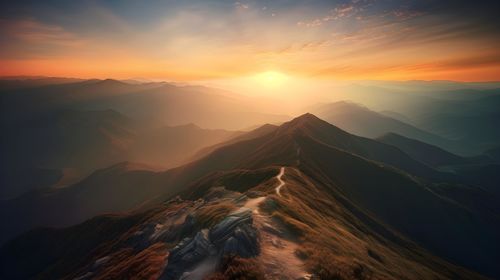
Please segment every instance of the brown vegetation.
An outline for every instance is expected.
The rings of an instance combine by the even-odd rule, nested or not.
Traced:
[[[219,268],[219,272],[215,273],[207,278],[205,280],[263,280],[265,279],[260,266],[254,259],[246,259],[234,256],[225,256]]]
[[[225,201],[217,203],[211,204],[201,208],[195,214],[197,224],[201,230],[201,228],[209,228],[213,226],[219,222],[231,212],[237,208],[229,202],[223,202]]]
[[[165,262],[168,255],[165,245],[161,243],[157,243],[135,255],[133,254],[132,249],[124,249],[111,256],[114,261],[108,265],[108,269],[106,269],[95,278],[96,280],[117,279],[158,279],[165,265]]]

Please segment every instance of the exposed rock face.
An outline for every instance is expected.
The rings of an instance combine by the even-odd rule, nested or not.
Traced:
[[[161,278],[162,279],[178,279],[186,271],[195,267],[195,265],[211,255],[215,255],[217,252],[216,248],[212,245],[208,239],[208,230],[204,230],[197,233],[194,238],[187,238],[181,241],[175,248],[171,250],[168,260],[168,264]]]
[[[199,232],[192,238],[187,238],[181,241],[170,253],[167,266],[164,271],[160,279],[189,279],[188,275],[195,271],[199,271],[201,266],[211,260],[215,259],[214,263],[218,263],[222,256],[226,254],[232,254],[247,258],[258,255],[259,251],[258,237],[257,232],[253,225],[252,209],[242,208],[226,216],[222,221],[209,230],[206,229]]]
[[[241,208],[230,214],[224,219],[210,230],[210,238],[215,244],[220,245],[221,243],[226,241],[237,227],[246,224],[252,225],[253,220],[252,217],[252,210],[245,208]]]
[[[213,228],[210,232],[210,239],[222,249],[222,255],[227,254],[232,254],[248,258],[259,254],[259,250],[257,232],[253,226],[252,211],[251,209],[241,208],[241,209],[231,214]]]

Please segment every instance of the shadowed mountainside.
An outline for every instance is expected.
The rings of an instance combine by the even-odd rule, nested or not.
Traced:
[[[1,165],[3,170],[1,178],[2,186],[1,198],[11,198],[34,189],[52,186],[60,181],[65,181],[67,170],[72,170],[72,181],[80,179],[95,170],[125,161],[132,161],[165,168],[177,166],[187,162],[199,149],[227,140],[240,134],[232,131],[203,129],[192,124],[174,127],[165,126],[149,128],[139,121],[131,119],[113,110],[103,111],[61,111],[44,115],[34,120],[16,124],[8,129],[8,133],[2,137],[0,148],[2,154]]]
[[[447,181],[447,176],[413,159],[395,147],[369,139],[352,135],[310,114],[305,114],[259,137],[246,139],[220,147],[198,160],[183,166],[163,172],[124,170],[123,165],[115,175],[113,169],[91,176],[76,188],[72,186],[65,192],[71,192],[73,188],[82,190],[74,202],[83,197],[92,198],[97,190],[110,192],[103,197],[111,197],[123,188],[127,196],[119,196],[107,211],[128,209],[141,200],[157,198],[153,205],[178,193],[188,200],[173,203],[195,204],[194,208],[186,207],[182,213],[195,213],[207,203],[218,204],[226,201],[238,208],[246,197],[238,198],[242,192],[251,197],[263,197],[251,191],[267,193],[262,210],[273,217],[271,225],[288,233],[279,238],[286,248],[297,247],[296,254],[302,256],[305,269],[311,273],[346,274],[345,279],[358,278],[352,275],[369,273],[378,278],[479,278],[479,276],[456,267],[430,255],[430,253],[490,276],[499,275],[495,261],[499,257],[496,239],[500,233],[497,208],[494,199],[491,207],[479,207],[476,201],[489,201],[488,194],[448,183],[455,191],[448,191],[434,181]],[[167,245],[167,251],[173,252],[173,246],[182,238],[175,233],[195,238],[181,246],[198,242],[205,244],[206,233],[198,233],[198,220],[174,215],[158,221],[164,235],[123,243],[96,253],[89,253],[89,260],[79,261],[73,277],[85,274],[95,259],[115,252],[116,248],[134,248],[139,253],[157,242]],[[285,186],[278,195],[272,186],[276,184],[270,172],[254,172],[274,166],[286,166]],[[2,250],[2,259],[24,242],[22,238],[38,238],[39,233],[34,231],[6,244]],[[318,260],[330,259],[340,271],[328,271]],[[193,225],[189,231],[181,231],[172,224]],[[129,240],[135,230],[128,229],[122,240]],[[169,272],[189,268],[167,266]],[[217,221],[200,226],[211,228]],[[107,207],[110,202],[103,198],[102,203]],[[92,207],[93,214],[103,210]],[[133,200],[119,200],[133,195]],[[218,187],[225,187],[225,191],[217,192]]]
[[[412,125],[385,115],[373,111],[367,108],[355,103],[343,101],[324,105],[317,106],[312,110],[317,116],[353,134],[371,138],[376,138],[388,133],[393,132],[411,138],[436,145],[440,147],[456,150],[458,144],[439,136],[420,129]]]

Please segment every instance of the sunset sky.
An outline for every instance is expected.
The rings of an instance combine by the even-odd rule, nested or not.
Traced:
[[[323,1],[225,1],[203,0],[198,1],[120,1],[2,1],[0,8],[0,76],[35,75],[95,78],[144,78],[189,81],[238,78],[272,73],[262,79],[279,79],[281,74],[292,77],[347,80],[363,79],[402,80],[424,79],[429,80],[485,81],[500,80],[500,38],[499,1],[421,0],[398,1],[378,0]]]

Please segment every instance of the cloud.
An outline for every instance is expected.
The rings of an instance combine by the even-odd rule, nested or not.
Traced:
[[[247,9],[250,7],[248,6],[250,5],[239,2],[235,2],[234,5],[239,9]]]
[[[83,41],[74,34],[65,30],[63,27],[55,25],[47,24],[28,18],[29,19],[9,20],[1,20],[0,24],[5,27],[2,30],[3,35],[30,44],[48,44],[53,45],[74,46],[82,44]]]
[[[352,4],[343,4],[336,7],[332,9],[325,15],[321,17],[310,20],[296,22],[298,26],[313,27],[320,26],[328,22],[333,21],[344,19],[351,18],[355,16],[360,13],[363,9],[364,5],[359,5],[359,1]]]

